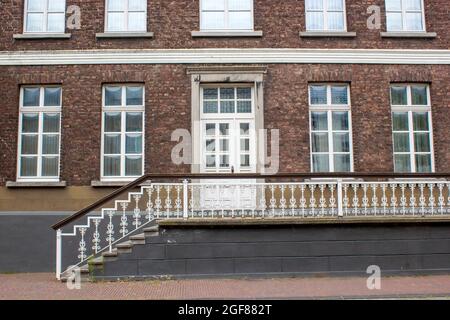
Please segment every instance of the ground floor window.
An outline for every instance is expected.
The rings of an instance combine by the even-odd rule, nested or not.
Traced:
[[[131,84],[133,85],[105,85],[103,88],[103,109],[102,142],[102,179],[116,179],[121,178],[130,179],[141,176],[143,173],[144,129],[144,87],[140,85]]]

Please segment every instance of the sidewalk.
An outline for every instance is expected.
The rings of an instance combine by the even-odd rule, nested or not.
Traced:
[[[59,282],[54,278],[54,274],[46,273],[35,273],[33,274],[0,274],[0,299],[146,299],[304,299],[310,298],[314,299],[331,298],[337,299],[350,298],[388,298],[437,297],[450,299],[450,275],[438,276],[384,277],[381,282],[382,290],[368,290],[366,286],[366,278],[347,277],[343,278],[320,278],[316,277],[304,278],[258,279],[220,279],[120,282],[81,283],[81,290],[69,290],[64,283]]]

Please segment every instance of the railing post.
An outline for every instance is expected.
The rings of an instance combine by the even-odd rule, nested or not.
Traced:
[[[343,196],[342,183],[342,179],[338,179],[337,182],[337,194],[338,200],[337,198],[338,211],[338,215],[339,217],[343,217]]]
[[[62,233],[61,229],[58,229],[56,233],[56,277],[59,281],[61,278],[61,273],[62,245]]]
[[[189,180],[185,179],[183,181],[183,218],[186,219],[188,218],[188,181]]]

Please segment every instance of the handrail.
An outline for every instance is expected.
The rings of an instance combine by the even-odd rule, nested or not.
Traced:
[[[289,173],[267,174],[146,174],[122,187],[66,218],[51,226],[55,231],[85,215],[91,211],[108,202],[116,197],[148,180],[187,179],[246,179],[277,178],[281,179],[286,178],[306,179],[311,178],[450,178],[450,173],[406,173],[402,174],[392,173]]]

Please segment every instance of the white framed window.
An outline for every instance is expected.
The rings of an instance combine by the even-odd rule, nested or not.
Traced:
[[[385,0],[386,10],[386,17],[387,31],[425,31],[425,25],[424,4],[423,0]]]
[[[345,0],[305,0],[306,20],[306,27],[307,31],[346,31],[346,17]]]
[[[350,87],[346,84],[310,84],[309,89],[310,121],[311,161],[312,172],[353,172],[352,138],[350,100]]]
[[[221,118],[229,117],[233,118],[237,115],[245,117],[252,117],[254,113],[253,98],[254,93],[252,86],[245,84],[240,85],[228,86],[202,86],[201,104],[202,106],[201,111],[202,117],[216,117],[220,114]]]
[[[432,131],[431,108],[429,86],[426,84],[391,84],[391,91],[392,124],[393,136],[394,166],[395,172],[422,173],[434,172],[434,159],[432,135]]]
[[[131,180],[143,175],[144,161],[144,113],[145,109],[144,100],[144,86],[141,84],[136,84],[116,85],[112,84],[103,86],[102,138],[102,159],[101,164],[102,180]]]
[[[65,13],[66,5],[65,0],[25,0],[24,14],[24,33],[64,33],[65,29]]]
[[[106,0],[105,29],[106,32],[145,32],[147,29],[147,0]]]
[[[216,30],[247,30],[252,31],[254,27],[253,16],[253,0],[200,0],[200,29],[203,31]]]
[[[62,94],[62,90],[60,86],[23,86],[20,90],[18,155],[17,181],[21,181],[58,181],[60,168],[60,138]]]

